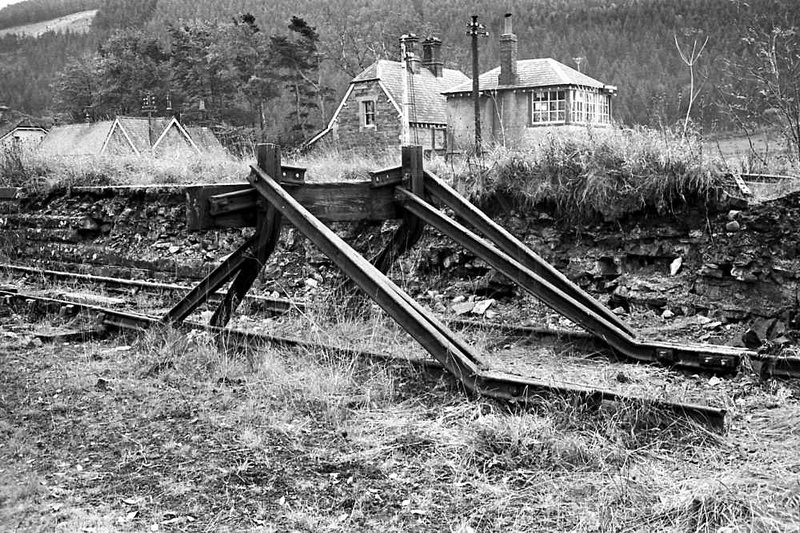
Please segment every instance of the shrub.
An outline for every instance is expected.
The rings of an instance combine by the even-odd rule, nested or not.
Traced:
[[[566,136],[552,136],[540,144],[524,150],[497,149],[488,158],[492,163],[477,171],[468,172],[455,178],[457,187],[475,201],[484,202],[499,194],[510,197],[524,210],[543,204],[552,204],[559,215],[575,220],[599,218],[617,220],[630,213],[650,208],[662,213],[683,205],[706,202],[726,182],[726,175],[720,163],[706,156],[697,136],[684,136],[668,131],[657,131],[638,127],[633,129],[616,129],[604,135]]]

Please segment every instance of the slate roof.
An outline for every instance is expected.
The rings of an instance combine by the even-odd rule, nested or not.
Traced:
[[[206,128],[192,127],[182,127],[171,118],[156,117],[151,120],[143,117],[118,117],[116,120],[66,125],[54,127],[43,140],[39,147],[41,153],[52,155],[79,155],[100,154],[114,127],[122,130],[118,133],[125,135],[141,154],[148,152],[164,133],[166,129],[175,123],[182,136],[188,135],[202,153],[224,153],[224,149],[214,134]],[[187,136],[187,146],[191,144]],[[131,154],[135,153],[131,148]]]
[[[29,129],[38,129],[47,131],[47,124],[44,120],[39,120],[28,117],[6,123],[0,123],[0,140],[18,128]]]
[[[151,148],[151,143],[155,143],[172,119],[157,117],[151,119],[140,117],[127,117],[119,116],[118,120],[136,148],[140,153],[145,152]]]
[[[205,153],[217,155],[221,155],[225,153],[225,149],[218,138],[216,136],[209,128],[197,126],[185,126],[185,128],[198,148]]]
[[[518,88],[534,88],[571,85],[589,87],[601,89],[609,86],[551,58],[517,60],[518,83],[514,85],[500,85],[498,82],[500,67],[495,68],[479,76],[479,87],[481,91],[487,91]],[[446,95],[473,91],[471,82],[463,83],[444,91]]]
[[[410,112],[410,123],[446,124],[446,98],[441,93],[462,83],[471,83],[469,78],[460,71],[451,69],[443,69],[443,77],[436,77],[427,68],[420,66],[419,72],[415,74],[408,73],[414,105]],[[402,105],[403,97],[402,70],[405,66],[400,62],[385,60],[378,60],[352,80],[351,84],[377,80],[381,81],[391,97],[398,105]]]
[[[111,131],[112,121],[91,123],[84,123],[56,126],[47,134],[39,145],[38,149],[40,153],[56,155],[78,155],[99,154],[107,137]]]

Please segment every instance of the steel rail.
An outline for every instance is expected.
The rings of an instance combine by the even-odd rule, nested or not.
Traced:
[[[564,275],[504,228],[496,223],[482,211],[467,200],[435,174],[425,170],[425,190],[434,198],[452,210],[456,216],[465,221],[475,230],[483,235],[504,252],[554,286],[558,286],[561,291],[616,326],[620,330],[634,337],[636,333],[608,308],[582,290]]]
[[[466,328],[488,328],[506,335],[557,339],[569,343],[578,344],[590,351],[609,350],[608,346],[594,336],[585,332],[580,332],[523,326],[501,323],[484,323],[458,319],[445,319],[443,323],[449,327]],[[176,284],[170,284],[90,275],[70,272],[46,270],[17,265],[0,264],[0,271],[4,270],[52,278],[73,279],[98,284],[164,291],[189,292],[192,287]],[[260,296],[247,295],[246,299],[250,300],[273,312],[286,312],[292,309],[304,310],[305,304],[288,299],[271,298]],[[209,301],[213,302],[220,300],[220,295],[216,292]]]
[[[0,271],[6,271],[58,279],[70,279],[82,281],[89,283],[122,287],[131,287],[139,289],[182,292],[190,292],[193,287],[183,285],[152,282],[132,279],[118,278],[44,269],[0,263]],[[274,312],[286,312],[294,308],[302,309],[304,304],[287,299],[264,297],[265,296],[248,295],[245,299],[257,303],[267,310]],[[222,296],[216,293],[212,297],[212,301],[218,301]]]
[[[542,397],[554,394],[579,398],[593,405],[603,400],[629,403],[655,408],[697,421],[719,431],[725,430],[727,410],[709,406],[638,397],[609,390],[554,382],[544,382],[520,376],[498,372],[483,371],[479,379],[479,392],[488,397],[515,402],[526,403],[539,401]],[[185,321],[180,324],[171,324],[183,330],[197,330],[206,331],[232,342],[250,345],[269,344],[287,348],[300,348],[312,351],[321,350],[346,356],[405,363],[429,369],[446,370],[445,366],[436,361],[409,357],[401,358],[387,354],[321,344],[294,338],[273,336],[207,325]],[[13,292],[0,289],[0,303],[10,305],[14,302],[25,304],[35,302],[56,310],[70,305],[77,312],[90,312],[98,316],[100,325],[106,328],[140,332],[152,327],[166,327],[160,317],[131,313],[78,302]]]
[[[378,352],[346,348],[338,346],[318,343],[296,338],[270,335],[208,325],[190,321],[184,321],[178,324],[171,324],[175,329],[205,331],[230,341],[247,344],[268,344],[288,348],[302,348],[310,351],[316,350],[348,356],[366,357],[371,359],[397,362],[406,361],[418,366],[442,368],[439,363],[431,359],[410,357],[404,358]],[[7,304],[14,301],[24,304],[29,301],[36,302],[54,310],[72,306],[76,313],[81,312],[94,313],[99,319],[99,325],[106,328],[137,332],[141,332],[153,327],[165,327],[161,317],[123,311],[80,302],[16,292],[0,289],[0,302]]]
[[[455,377],[469,390],[486,396],[512,401],[529,401],[545,391],[560,393],[567,391],[567,386],[556,386],[528,378],[491,372],[484,374],[478,366],[479,360],[475,354],[447,328],[436,321],[389,279],[311,214],[285,190],[267,174],[254,165],[248,179],[257,191],[274,206],[300,231],[316,245],[372,299],[394,319]],[[659,404],[655,400],[652,404],[686,414],[691,413],[716,428],[724,427],[725,410],[693,405],[676,408],[674,403]],[[584,395],[590,390],[599,398],[615,398],[616,392],[577,388],[573,393]],[[427,222],[426,217],[419,217]]]
[[[222,262],[196,286],[174,307],[167,312],[162,318],[162,322],[181,322],[208,299],[211,293],[215,292],[238,274],[242,266],[251,260],[253,252],[252,248],[258,242],[255,235],[249,238],[235,251]]]
[[[465,343],[454,336],[443,326],[434,321],[420,305],[409,297],[386,276],[313,215],[266,173],[256,166],[251,166],[252,171],[248,178],[253,187],[307,238],[311,241],[361,289],[397,322],[449,371],[461,381],[467,389],[476,391],[479,359]]]
[[[451,219],[411,192],[397,187],[397,197],[406,209],[481,258],[500,272],[508,277],[556,311],[598,337],[619,353],[638,360],[719,372],[733,372],[737,370],[742,356],[752,354],[748,351],[727,347],[708,345],[685,345],[662,342],[644,342],[637,339],[596,313],[537,274],[459,223]]]

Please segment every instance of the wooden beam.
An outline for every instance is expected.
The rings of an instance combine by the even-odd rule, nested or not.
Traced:
[[[393,262],[418,242],[423,233],[424,223],[417,217],[407,212],[403,214],[401,224],[393,234],[390,242],[371,261],[381,272],[387,273]],[[424,194],[423,152],[421,146],[402,146],[401,151],[401,160],[402,164],[399,169],[388,169],[382,172],[389,178],[383,179],[378,175],[373,175],[373,186],[377,186],[376,181],[382,186],[394,183],[407,182],[410,189],[420,196]],[[400,181],[396,180],[399,173]]]
[[[161,322],[169,324],[182,322],[187,317],[199,306],[206,301],[220,288],[238,273],[255,241],[255,237],[251,237],[232,254],[219,265],[195,287],[177,304],[161,318]]]
[[[251,255],[247,256],[231,286],[212,316],[210,324],[216,327],[224,327],[230,320],[232,314],[241,302],[252,285],[279,241],[282,217],[279,211],[270,203],[265,206],[259,206],[258,227],[256,234],[256,241]],[[281,173],[281,159],[280,148],[273,144],[258,144],[257,149],[257,166],[271,176]]]
[[[371,182],[308,183],[301,185],[282,184],[288,192],[317,218],[326,222],[382,221],[401,218],[401,211],[394,198],[392,187],[373,187]],[[253,227],[256,225],[255,210],[257,195],[249,185],[240,184],[187,187],[187,226],[190,231],[194,231],[221,228]]]

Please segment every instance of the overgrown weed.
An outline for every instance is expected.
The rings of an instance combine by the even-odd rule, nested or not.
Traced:
[[[647,209],[653,209],[661,213],[670,212],[682,206],[702,204],[710,200],[717,190],[724,187],[726,172],[720,161],[706,154],[698,136],[685,136],[668,130],[658,131],[641,127],[629,129],[616,129],[603,135],[569,136],[551,136],[541,143],[528,149],[513,150],[497,147],[484,157],[485,165],[477,172],[466,169],[453,177],[457,187],[471,199],[479,203],[487,201],[497,195],[509,197],[524,211],[542,204],[553,206],[558,215],[573,220],[589,220],[593,219],[618,220],[626,215]]]
[[[136,156],[46,156],[34,153],[27,156],[23,163],[36,170],[36,174],[45,178],[49,189],[83,186],[137,185],[209,183],[244,181],[248,168],[248,163],[229,156],[207,156],[183,159],[177,158],[164,158],[146,155]]]
[[[315,150],[305,154],[287,154],[284,159],[290,163],[307,169],[306,180],[312,182],[365,181],[370,179],[370,172],[385,168],[400,165],[400,151],[370,152],[353,150],[349,151],[340,150],[330,147]]]

